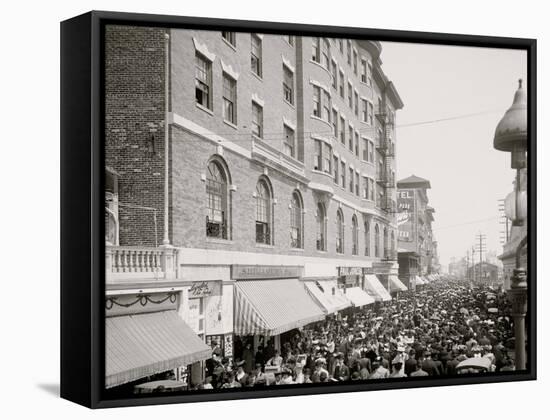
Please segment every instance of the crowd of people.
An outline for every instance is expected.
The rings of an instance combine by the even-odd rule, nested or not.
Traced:
[[[316,383],[430,376],[438,377],[457,375],[457,364],[471,357],[485,358],[490,371],[515,370],[511,353],[513,336],[510,316],[504,293],[485,286],[473,287],[460,281],[446,280],[428,284],[414,292],[403,292],[391,301],[360,308],[350,308],[339,314],[327,317],[324,321],[292,331],[281,345],[281,350],[275,349],[272,342],[254,349],[252,337],[241,337],[242,346],[234,360],[224,358],[217,343],[213,343],[213,356],[206,365],[206,381],[198,387],[206,389],[268,386],[272,385]]]

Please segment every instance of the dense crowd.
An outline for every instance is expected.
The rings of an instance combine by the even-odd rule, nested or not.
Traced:
[[[252,337],[242,337],[242,346],[234,362],[221,356],[221,348],[213,342],[213,358],[208,361],[206,382],[198,387],[207,389],[216,388],[255,387],[275,385],[366,380],[428,376],[452,376],[457,374],[457,366],[461,361],[474,357],[485,359],[489,371],[501,371],[514,370],[510,349],[513,345],[512,326],[504,293],[485,286],[472,287],[461,281],[446,280],[430,283],[415,292],[403,292],[391,301],[360,308],[351,308],[335,316],[329,316],[322,322],[292,331],[281,345],[281,350],[276,350],[271,342],[254,350]],[[473,368],[466,372],[478,372]]]

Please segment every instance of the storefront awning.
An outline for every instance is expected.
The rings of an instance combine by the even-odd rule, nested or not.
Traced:
[[[211,350],[195,333],[174,310],[150,313],[110,317],[106,318],[106,366],[105,387],[109,388],[136,380],[151,375],[210,358],[212,354]]]
[[[416,284],[416,286],[423,285],[427,284],[427,282],[423,280],[420,276],[415,276]]]
[[[235,288],[235,302],[234,333],[238,335],[268,335],[273,336],[324,319],[324,313],[308,294],[303,285],[298,279],[279,279],[275,280],[263,280],[237,281]]]
[[[359,307],[370,304],[374,303],[375,299],[366,292],[359,287],[352,287],[345,290],[345,294],[346,298],[350,300],[354,306]]]
[[[390,275],[389,277],[390,285],[390,292],[407,291],[408,289],[399,279],[398,277],[394,275]]]
[[[380,301],[389,301],[392,299],[386,288],[382,284],[376,276],[372,274],[366,274],[365,277],[365,289],[375,300]]]
[[[352,304],[346,297],[338,287],[336,280],[319,280],[317,281],[308,281],[304,283],[308,292],[326,314],[331,314],[351,306]]]

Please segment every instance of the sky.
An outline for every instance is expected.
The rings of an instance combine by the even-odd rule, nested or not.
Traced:
[[[433,228],[438,245],[441,264],[447,265],[452,257],[461,258],[474,246],[478,234],[485,234],[487,250],[501,254],[500,233],[504,228],[499,222],[498,200],[504,198],[513,188],[514,173],[510,167],[510,154],[493,149],[494,130],[505,112],[511,105],[521,77],[526,88],[527,56],[526,51],[404,43],[382,42],[382,67],[389,79],[393,81],[404,103],[404,107],[396,116],[397,176],[401,179],[413,174],[429,180],[432,188],[428,191],[429,205],[435,208]],[[417,123],[448,118],[456,119],[423,124]]]

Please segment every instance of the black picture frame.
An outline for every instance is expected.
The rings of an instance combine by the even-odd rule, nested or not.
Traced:
[[[93,11],[61,22],[61,343],[61,397],[91,408],[127,406],[317,394],[517,381],[534,380],[537,372],[536,335],[536,171],[536,40],[512,38],[403,31],[267,22],[244,21],[191,17]],[[529,365],[526,371],[436,379],[432,378],[402,381],[385,380],[367,383],[293,387],[283,386],[272,389],[245,391],[196,392],[184,394],[128,398],[106,398],[104,390],[104,326],[105,261],[103,192],[104,178],[103,134],[104,130],[103,42],[104,28],[106,24],[244,31],[273,34],[311,35],[320,33],[336,37],[367,38],[388,41],[527,50],[528,76],[528,122],[529,126],[528,173],[528,236],[529,306],[527,315]]]

